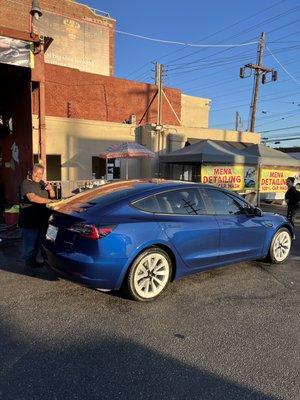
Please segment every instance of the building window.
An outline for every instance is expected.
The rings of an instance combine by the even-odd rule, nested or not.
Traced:
[[[61,155],[46,155],[46,159],[47,179],[50,181],[60,181],[61,179]],[[34,153],[34,163],[38,163],[38,155]]]
[[[106,172],[106,160],[102,158],[95,156],[93,156],[92,159],[92,172],[96,179],[100,179],[105,176]]]
[[[92,160],[92,172],[96,179],[100,179],[106,175],[106,160],[102,158],[93,155]],[[108,179],[120,179],[120,164],[119,160],[113,159],[109,159],[107,160],[108,170]]]

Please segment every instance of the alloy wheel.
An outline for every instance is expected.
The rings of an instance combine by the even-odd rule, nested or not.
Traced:
[[[170,266],[170,262],[167,256],[162,252],[156,252],[154,251],[144,255],[139,261],[136,266],[134,270],[133,277],[133,288],[137,295],[141,299],[149,300],[158,296],[163,290],[166,286],[170,278],[171,267]]]
[[[285,230],[284,230],[280,232],[279,232],[275,238],[273,246],[273,253],[274,257],[277,262],[282,262],[288,257],[291,247],[291,237],[289,233]]]

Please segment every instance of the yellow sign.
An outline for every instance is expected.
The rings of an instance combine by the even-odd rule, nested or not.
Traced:
[[[244,189],[255,188],[257,180],[257,172],[255,166],[235,165],[228,166],[222,165],[203,165],[201,169],[201,182],[203,183],[212,184],[223,188],[230,189],[236,191],[243,191]]]
[[[297,179],[298,174],[296,170],[286,169],[275,169],[264,167],[262,167],[260,181],[260,190],[262,193],[267,192],[274,192],[278,193],[287,191],[286,180],[289,177],[294,177]]]

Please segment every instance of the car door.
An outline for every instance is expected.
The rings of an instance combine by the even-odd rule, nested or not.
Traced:
[[[264,224],[264,218],[253,214],[250,207],[247,203],[235,196],[216,188],[207,188],[203,189],[207,203],[210,204],[215,215],[220,228],[220,244],[219,251],[220,259],[225,262],[233,262],[250,259],[254,259],[261,256],[266,234],[266,227]]]
[[[157,214],[157,218],[168,238],[178,252],[187,267],[191,269],[200,269],[204,267],[216,265],[218,262],[218,258],[220,234],[218,224],[214,215],[208,215],[205,204],[201,195],[197,188],[184,188],[179,190],[171,190],[161,193],[156,196],[161,212]]]

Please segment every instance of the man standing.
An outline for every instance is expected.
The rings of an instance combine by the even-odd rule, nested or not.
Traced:
[[[294,226],[294,220],[297,209],[299,208],[300,192],[298,192],[294,185],[295,178],[293,177],[288,177],[286,181],[286,186],[287,184],[288,189],[285,195],[285,200],[287,204],[288,208],[287,209],[287,217],[293,226]]]
[[[44,168],[43,165],[35,164],[26,179],[22,182],[20,190],[21,201],[20,202],[20,210],[19,225],[22,231],[23,245],[23,258],[29,275],[35,275],[35,268],[42,265],[37,263],[36,257],[40,249],[42,240],[45,232],[49,215],[46,205],[52,201],[51,199],[55,198],[55,193],[51,185],[46,183],[42,180],[44,172]]]

